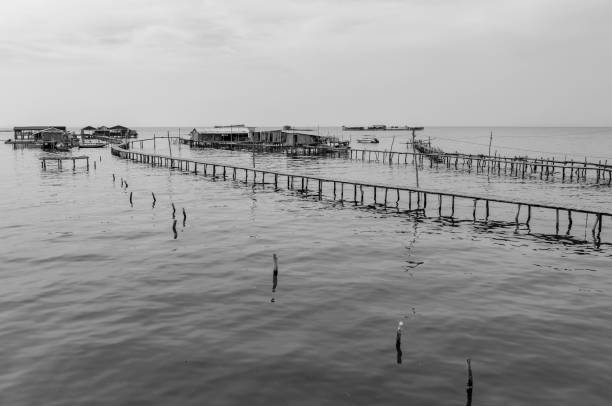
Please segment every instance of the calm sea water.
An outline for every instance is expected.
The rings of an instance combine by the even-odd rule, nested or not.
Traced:
[[[279,405],[466,404],[467,358],[471,358],[474,380],[473,405],[549,405],[570,404],[607,405],[612,395],[608,380],[612,373],[612,254],[610,224],[604,224],[604,243],[597,249],[589,239],[593,219],[575,218],[572,238],[556,239],[549,214],[536,212],[532,232],[502,222],[440,221],[436,212],[424,217],[306,197],[291,192],[202,177],[116,159],[107,150],[73,150],[74,155],[88,154],[97,164],[87,172],[82,164],[42,170],[38,159],[46,152],[0,146],[1,211],[0,314],[0,405],[154,404]],[[498,177],[424,168],[420,174],[422,187],[508,197],[611,211],[611,187]],[[399,185],[414,185],[413,167],[332,159],[192,149],[172,143],[172,154],[213,161]],[[536,155],[612,161],[612,129],[542,129],[494,128],[492,150],[513,155]],[[420,134],[447,151],[487,152],[490,129],[431,128]],[[408,133],[377,133],[380,149],[405,150]],[[492,217],[512,222],[515,210],[493,206]],[[142,128],[140,137],[178,132],[177,128]],[[402,320],[402,364],[397,363],[396,328]],[[280,261],[276,291],[272,292],[274,252]],[[354,138],[363,135],[326,128],[319,131]],[[176,205],[177,239],[173,234],[172,202]],[[168,144],[157,140],[155,150],[167,154]],[[122,177],[130,186],[121,188]]]

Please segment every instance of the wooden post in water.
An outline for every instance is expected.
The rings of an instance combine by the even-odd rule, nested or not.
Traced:
[[[466,387],[467,401],[466,406],[471,406],[472,404],[473,388],[473,378],[471,366],[471,361],[468,357],[467,361],[468,369],[468,381]]]
[[[412,139],[413,155],[413,159],[415,167],[416,185],[418,189],[419,186],[418,168],[418,164],[416,156],[415,139],[415,130],[413,127],[412,132]]]
[[[172,159],[172,155],[171,144],[170,140],[169,131],[167,133],[167,137],[169,149],[169,154],[171,159]],[[171,161],[171,166],[173,166],[172,163]]]

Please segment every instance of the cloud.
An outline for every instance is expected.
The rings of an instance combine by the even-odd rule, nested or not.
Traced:
[[[518,117],[562,117],[583,106],[589,117],[608,117],[601,106],[612,85],[608,72],[612,67],[612,52],[608,43],[611,36],[612,3],[607,0],[328,0],[3,0],[0,4],[0,72],[4,78],[21,77],[21,89],[40,87],[63,90],[95,88],[99,94],[109,98],[119,92],[128,92],[146,108],[154,108],[147,104],[160,88],[178,104],[166,108],[163,113],[200,111],[190,104],[205,106],[211,113],[226,114],[223,103],[233,103],[237,92],[258,100],[257,104],[239,108],[243,115],[301,114],[316,118],[326,114],[363,114],[398,115],[409,110],[421,123],[438,117],[453,124],[459,119],[471,123],[484,114],[497,122]],[[571,101],[560,105],[562,97]]]

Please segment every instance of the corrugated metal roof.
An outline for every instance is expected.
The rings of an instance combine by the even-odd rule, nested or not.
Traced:
[[[61,130],[65,130],[67,128],[64,126],[21,126],[19,127],[14,127],[14,130],[22,130],[20,131],[27,130],[44,130],[50,128],[56,128]]]
[[[246,127],[242,127],[220,128],[213,128],[209,127],[207,128],[193,128],[200,134],[249,134],[249,129]]]
[[[58,128],[56,127],[49,127],[37,132],[34,134],[51,133],[66,133],[66,131]]]

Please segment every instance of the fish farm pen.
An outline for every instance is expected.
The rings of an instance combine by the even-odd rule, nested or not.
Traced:
[[[420,166],[424,166],[427,159],[430,168],[462,169],[471,172],[498,175],[510,175],[524,179],[535,175],[542,179],[550,180],[560,177],[562,181],[591,182],[608,185],[612,185],[612,166],[606,163],[580,162],[572,161],[522,157],[510,157],[448,153],[398,152],[358,149],[351,149],[345,156],[350,159],[371,162],[379,162],[393,164],[413,164],[413,156],[416,156]]]
[[[115,156],[155,167],[166,167],[217,179],[238,181],[254,185],[273,185],[276,191],[284,186],[286,190],[297,191],[307,196],[313,196],[320,200],[324,198],[336,201],[377,208],[391,208],[399,212],[406,212],[426,216],[427,210],[437,212],[439,218],[454,220],[456,213],[456,203],[463,202],[463,209],[469,204],[472,221],[491,221],[492,205],[506,206],[506,214],[510,210],[515,211],[514,221],[507,221],[508,226],[512,224],[517,228],[523,224],[529,231],[532,218],[532,210],[536,209],[554,214],[555,235],[560,235],[561,215],[567,216],[565,236],[570,236],[575,216],[579,214],[586,216],[584,225],[590,227],[593,241],[597,247],[601,244],[602,227],[605,217],[612,217],[612,213],[555,205],[542,204],[535,202],[493,198],[482,196],[406,187],[341,180],[237,166],[180,158],[164,155],[138,152],[112,145],[111,153]],[[481,207],[479,218],[477,214],[479,202]],[[589,225],[589,215],[595,221]],[[524,207],[522,220],[521,211]]]

